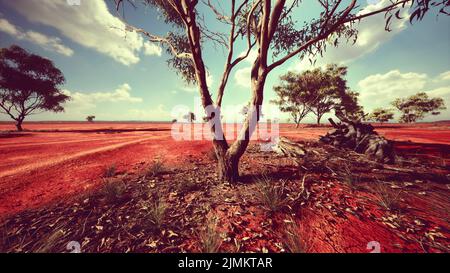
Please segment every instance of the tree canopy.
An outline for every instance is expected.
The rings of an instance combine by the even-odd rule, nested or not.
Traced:
[[[371,120],[382,123],[387,122],[390,120],[392,120],[394,117],[394,113],[391,109],[379,108],[375,108],[371,113],[368,118]]]
[[[441,110],[446,110],[445,104],[442,98],[430,98],[427,93],[421,92],[406,98],[398,98],[391,104],[398,109],[402,113],[399,120],[401,122],[408,123],[415,122],[424,118],[429,114],[434,115],[439,115]]]
[[[28,52],[19,46],[14,45],[8,48],[2,48],[0,51],[0,112],[9,116],[16,121],[17,130],[22,130],[22,123],[27,116],[47,111],[58,112],[64,111],[63,104],[70,99],[59,87],[65,82],[64,76],[60,70],[54,66],[53,62],[47,59]]]
[[[280,111],[289,112],[297,125],[307,114],[311,112],[315,114],[317,118],[317,124],[319,124],[323,115],[335,109],[335,114],[341,119],[349,119],[353,120],[362,118],[362,108],[358,103],[357,97],[359,93],[349,90],[345,77],[347,73],[347,67],[334,64],[329,64],[325,69],[319,68],[308,70],[298,74],[290,72],[280,77],[281,84],[274,88],[278,98],[272,102],[280,106]]]
[[[297,127],[304,118],[311,112],[310,105],[314,97],[311,92],[306,92],[303,90],[301,88],[298,81],[298,75],[293,72],[288,72],[288,73],[280,77],[280,85],[274,87],[274,90],[277,96],[277,99],[270,101],[279,106],[281,111],[289,113]]]

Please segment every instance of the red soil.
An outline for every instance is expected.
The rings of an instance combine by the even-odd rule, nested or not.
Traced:
[[[209,141],[174,141],[170,133],[171,124],[140,123],[29,123],[23,126],[30,131],[22,133],[10,133],[0,134],[0,217],[25,210],[42,206],[100,185],[102,172],[108,166],[115,165],[119,172],[133,173],[142,162],[150,162],[157,157],[163,157],[167,165],[183,164],[188,158],[198,158],[212,147]],[[443,162],[447,165],[450,140],[450,123],[430,123],[411,126],[399,125],[388,125],[378,126],[377,131],[389,139],[397,141],[396,149],[405,153],[443,158]],[[365,242],[358,242],[357,238],[367,238],[367,236],[358,236],[358,232],[371,232],[374,237],[394,241],[398,238],[388,233],[386,229],[380,226],[366,227],[367,223],[355,217],[345,220],[352,223],[350,228],[344,223],[335,223],[335,227],[323,229],[318,228],[329,216],[319,215],[312,211],[305,211],[303,215],[316,231],[332,231],[340,236],[332,236],[337,242],[328,242],[321,240],[321,245],[316,247],[318,251],[332,252],[363,251],[360,246]],[[316,140],[320,135],[324,135],[330,128],[306,126],[297,129],[292,125],[282,124],[280,130],[282,135],[295,140]],[[13,124],[1,123],[0,131],[14,130]],[[403,246],[403,250],[416,251],[418,246]],[[316,234],[315,237],[326,239],[330,234]],[[390,252],[396,249],[385,249]],[[420,198],[416,198],[416,202],[420,202]],[[137,129],[142,131],[132,131]],[[115,132],[110,130],[120,130]]]
[[[211,148],[209,141],[195,141],[189,144],[184,141],[173,141],[170,132],[171,124],[143,123],[81,123],[76,122],[66,123],[25,123],[25,129],[34,131],[18,134],[0,135],[0,216],[45,204],[63,196],[88,189],[98,184],[103,170],[108,166],[115,165],[119,171],[129,170],[138,163],[151,161],[158,156],[162,156],[169,164],[182,163],[185,157],[198,155]],[[422,144],[443,144],[450,145],[450,124],[444,123],[435,124],[420,124],[415,126],[395,125],[384,125],[377,129],[380,134],[397,141],[411,141],[418,144],[406,143],[398,145],[398,149],[414,149],[415,154],[423,150],[428,154],[439,157],[442,152],[439,146],[427,145]],[[314,140],[328,131],[330,127],[304,127],[297,130],[294,125],[283,124],[279,127],[281,135],[297,140]],[[0,131],[15,130],[12,123],[0,123]],[[125,130],[119,133],[111,133],[106,130]],[[146,129],[159,131],[125,131]]]

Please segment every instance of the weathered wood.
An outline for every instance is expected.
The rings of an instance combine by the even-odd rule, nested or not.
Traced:
[[[284,155],[289,157],[300,158],[305,156],[306,155],[306,151],[301,144],[295,143],[284,137],[280,137],[277,143],[273,148],[274,151],[281,155]]]
[[[365,154],[379,162],[384,163],[394,163],[395,159],[394,151],[392,143],[376,133],[372,125],[359,122],[348,121],[336,123],[331,119],[329,119],[331,124],[335,128],[320,138],[320,141],[324,143],[330,144],[339,148],[344,148],[351,149],[359,153]]]

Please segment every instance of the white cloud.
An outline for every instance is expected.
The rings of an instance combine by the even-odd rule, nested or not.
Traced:
[[[311,65],[307,57],[300,61],[295,62],[291,68],[291,70],[298,71],[309,69],[313,67],[320,67],[330,63],[347,64],[372,52],[391,39],[406,28],[409,15],[406,9],[401,11],[402,20],[392,19],[391,32],[385,31],[385,22],[384,13],[362,19],[360,23],[357,23],[358,34],[358,38],[355,44],[351,41],[340,39],[340,43],[338,47],[329,46],[323,57],[317,57],[315,65]],[[390,0],[381,0],[377,2],[372,2],[359,12],[361,14],[365,14],[382,8],[390,4]]]
[[[199,90],[197,85],[188,85],[184,82],[180,84],[180,89],[185,92],[191,93],[195,93]],[[214,83],[214,78],[212,74],[208,72],[207,73],[206,79],[208,87],[209,88],[211,89]],[[174,93],[174,91],[171,92]]]
[[[250,64],[250,65],[236,70],[234,77],[236,84],[243,87],[248,88],[251,86],[251,68],[251,64],[253,64],[257,57],[257,50],[252,49],[247,57],[244,61],[245,63]],[[239,56],[243,56],[245,55],[247,51],[244,51],[239,54]]]
[[[151,109],[144,109],[146,110],[138,109],[132,109],[125,113],[122,119],[129,120],[145,120],[158,121],[169,120],[170,118],[170,114],[166,109],[165,105],[161,104],[157,105],[159,106],[154,107]]]
[[[450,81],[450,71],[446,71],[448,72],[444,72],[439,75],[438,80],[446,81]]]
[[[126,83],[119,86],[116,90],[109,92],[84,92],[64,90],[65,93],[71,97],[71,100],[67,103],[66,107],[67,111],[75,111],[96,108],[97,105],[103,103],[116,103],[120,102],[131,103],[138,103],[143,101],[142,98],[137,97],[133,97],[130,92],[131,92],[131,88],[129,84]]]
[[[7,4],[31,21],[55,28],[63,35],[81,45],[95,50],[113,58],[117,61],[125,65],[131,65],[140,62],[139,54],[144,47],[144,54],[155,53],[159,53],[156,49],[149,46],[144,46],[144,40],[139,34],[124,31],[125,27],[124,23],[110,13],[104,0],[88,1],[83,1],[81,5],[77,6],[68,5],[65,0],[42,0],[38,1],[22,0],[16,0],[14,1],[6,1]]]
[[[390,104],[393,100],[399,97],[407,97],[415,94],[419,92],[426,92],[432,97],[442,97],[446,105],[450,108],[450,85],[449,80],[445,76],[450,74],[450,70],[443,73],[434,78],[432,78],[425,74],[411,72],[403,73],[398,70],[393,70],[383,74],[379,74],[371,75],[358,82],[358,91],[360,91],[360,103],[364,106],[366,111],[369,112],[377,107],[391,107]],[[450,119],[450,111],[446,109],[441,115],[434,118],[435,119]]]
[[[12,24],[7,20],[3,18],[0,18],[0,31],[8,34],[20,40],[25,40],[40,46],[46,50],[53,51],[66,56],[71,56],[75,53],[72,49],[62,44],[61,38],[55,37],[50,37],[44,34],[34,31],[28,30],[30,31],[23,31],[18,27]]]
[[[234,75],[235,80],[237,85],[248,88],[251,86],[251,67],[249,66],[250,67],[246,67],[236,70],[236,71]]]
[[[157,56],[161,56],[162,54],[162,48],[154,44],[155,43],[146,42],[144,45],[144,54],[149,56],[153,56],[153,55]]]

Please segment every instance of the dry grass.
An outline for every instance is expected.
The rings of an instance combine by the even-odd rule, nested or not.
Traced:
[[[300,226],[292,217],[291,220],[290,218],[286,224],[286,226],[284,232],[284,238],[283,242],[287,251],[287,252],[294,253],[305,253],[308,251],[308,247],[304,240],[301,238],[300,231]]]
[[[147,212],[146,219],[146,223],[154,228],[158,230],[161,229],[162,226],[164,222],[166,215],[167,206],[165,202],[163,202],[160,198],[156,197],[157,198],[154,198],[149,201],[145,202],[145,208]]]
[[[343,171],[339,173],[341,175],[342,179],[342,180],[352,191],[355,190],[359,188],[359,184],[360,178],[356,176],[352,170],[347,166],[349,165],[344,165],[343,170]]]
[[[106,201],[110,203],[114,203],[118,201],[122,198],[126,188],[124,183],[122,179],[118,178],[105,178],[104,181],[105,183],[102,190],[103,196],[105,197]]]
[[[53,250],[59,240],[64,236],[64,233],[62,229],[58,229],[52,233],[47,237],[42,240],[41,239],[41,244],[39,246],[34,252],[37,253],[50,253],[55,251],[51,251]]]
[[[153,161],[148,168],[146,172],[146,178],[152,178],[157,176],[166,171],[165,164],[164,166],[164,162],[162,159],[158,159],[154,161]]]
[[[103,178],[110,178],[115,176],[117,171],[117,169],[115,165],[112,165],[108,166],[104,169],[103,174]]]
[[[282,209],[287,203],[287,199],[284,197],[283,188],[275,185],[271,179],[264,175],[263,177],[257,180],[258,186],[257,185],[258,190],[256,195],[257,199],[263,206],[267,210],[272,213],[276,212]]]
[[[387,184],[381,183],[382,184],[377,184],[374,188],[375,193],[376,197],[376,203],[382,207],[388,210],[392,211],[400,209],[400,197],[402,192],[400,191],[391,189]]]
[[[189,179],[182,179],[184,180],[180,180],[177,184],[177,191],[182,194],[185,194],[189,192],[194,191],[199,189],[199,185],[193,181]]]
[[[222,239],[221,235],[218,231],[217,228],[218,220],[216,217],[209,217],[206,223],[205,228],[200,231],[199,236],[199,240],[201,245],[201,249],[203,253],[215,253],[219,252],[220,247],[222,243]]]

